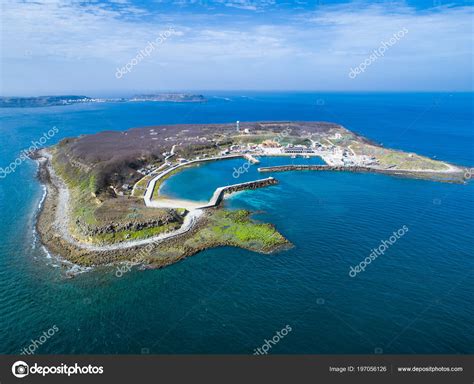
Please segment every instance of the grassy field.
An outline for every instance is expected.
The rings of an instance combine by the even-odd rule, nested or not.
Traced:
[[[129,260],[135,262],[142,262],[151,266],[160,267],[175,263],[185,257],[193,255],[201,251],[215,247],[228,246],[240,247],[258,253],[269,253],[287,248],[292,245],[270,224],[256,222],[250,218],[250,212],[242,210],[236,211],[227,211],[220,209],[214,209],[208,211],[201,224],[195,230],[181,236],[169,239],[159,243],[152,243],[138,249],[127,250],[104,253],[86,252],[71,252],[68,257],[69,260],[84,266],[98,265]],[[125,232],[94,237],[94,243],[113,243],[125,239],[147,238],[172,229],[168,227],[160,229],[155,228],[129,233]]]
[[[257,223],[249,219],[249,212],[241,210],[235,211],[230,211],[220,210],[214,215],[212,225],[210,229],[215,236],[239,244],[247,244],[252,243],[261,245],[262,250],[271,248],[278,245],[284,240],[283,236],[278,233],[272,225]]]
[[[173,223],[169,224],[156,227],[146,228],[141,230],[133,231],[121,231],[109,233],[102,234],[92,237],[88,238],[89,242],[96,244],[111,244],[124,241],[136,240],[140,239],[144,239],[158,235],[166,232],[170,232],[179,228],[181,224],[179,223]]]
[[[450,168],[445,163],[422,156],[394,150],[387,149],[363,143],[355,142],[350,147],[358,154],[367,155],[376,157],[382,167],[397,169],[416,170],[431,170],[442,171]]]
[[[205,242],[226,244],[253,250],[259,252],[269,252],[275,248],[287,243],[287,241],[271,224],[259,223],[250,218],[250,212],[244,210],[230,211],[219,209],[214,211],[210,218],[208,226],[198,233],[198,242]]]
[[[147,208],[142,199],[122,196],[115,197],[97,198],[95,194],[95,177],[93,173],[83,172],[63,159],[59,162],[54,153],[52,164],[56,172],[67,184],[70,194],[70,232],[78,238],[90,242],[102,244],[119,242],[120,241],[147,238],[165,232],[171,231],[181,226],[181,221],[176,218],[170,210],[158,208]],[[110,225],[112,223],[116,225],[137,222],[148,222],[157,220],[167,224],[146,228],[134,231],[128,231],[124,230],[102,234],[91,237],[82,232],[76,223],[79,219],[82,224],[92,228],[97,228]]]
[[[146,186],[147,186],[149,181],[153,178],[153,175],[149,175],[145,176],[137,182],[135,189],[133,191],[132,196],[135,197],[139,198],[143,198],[144,195],[146,190]]]
[[[269,253],[291,245],[272,225],[264,223],[258,223],[250,218],[250,212],[244,210],[232,211],[228,211],[221,209],[216,209],[208,212],[205,225],[191,235],[176,239],[170,243],[161,245],[154,250],[144,261],[153,265],[160,266],[172,263],[184,256],[189,256],[205,249],[222,246],[234,246],[260,253]]]
[[[70,214],[73,216],[73,222],[75,217],[79,217],[86,223],[90,225],[96,225],[97,223],[94,213],[97,208],[98,204],[95,198],[95,175],[92,173],[87,174],[72,166],[67,161],[58,161],[56,156],[53,154],[52,164],[56,173],[64,180],[68,187],[70,192],[71,210]]]
[[[154,200],[158,199],[159,195],[159,191],[160,187],[164,181],[165,181],[170,177],[175,174],[179,172],[182,168],[178,168],[178,169],[172,171],[167,174],[158,180],[155,184],[152,195],[152,200]]]
[[[278,142],[280,145],[285,146],[288,144],[297,145],[310,145],[311,141],[305,138],[297,136],[287,135],[280,133],[271,133],[269,132],[264,134],[250,135],[236,135],[231,138],[235,143],[242,144],[260,144],[267,140]]]

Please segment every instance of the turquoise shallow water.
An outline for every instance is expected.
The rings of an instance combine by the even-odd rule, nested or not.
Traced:
[[[238,193],[225,201],[228,208],[246,208],[257,212],[254,219],[273,223],[295,245],[292,249],[272,255],[261,255],[234,248],[211,249],[162,270],[134,271],[116,279],[113,268],[101,268],[66,280],[64,267],[48,256],[34,240],[34,214],[43,193],[35,178],[35,165],[28,161],[0,182],[1,241],[0,253],[0,353],[18,353],[55,324],[60,331],[38,348],[37,353],[141,353],[144,347],[152,353],[251,353],[288,324],[293,330],[272,349],[271,353],[373,353],[378,347],[385,353],[474,353],[473,256],[474,232],[474,187],[367,174],[293,172],[273,174],[281,181],[277,186]],[[225,94],[231,101],[215,98],[206,104],[135,103],[91,105],[0,111],[1,126],[0,167],[6,167],[28,144],[55,125],[60,131],[50,142],[67,136],[153,124],[267,120],[333,120],[388,146],[404,149],[466,165],[474,165],[472,94]],[[239,158],[190,168],[168,179],[162,190],[174,196],[207,198],[215,186],[260,177],[254,165],[237,179],[232,176],[233,168],[243,163]],[[355,278],[348,276],[349,267],[362,261],[380,243],[405,224],[410,230]]]
[[[205,162],[185,168],[180,172],[166,180],[160,187],[160,194],[167,196],[198,201],[208,201],[211,197],[216,188],[226,185],[229,185],[275,176],[268,173],[258,173],[258,167],[263,167],[293,164],[326,164],[320,157],[313,157],[309,158],[299,157],[294,158],[288,157],[258,157],[259,163],[255,164],[249,163],[247,159],[240,158],[221,160],[210,163]]]

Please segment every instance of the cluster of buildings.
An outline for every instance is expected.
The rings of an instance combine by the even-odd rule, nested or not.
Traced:
[[[151,173],[155,168],[154,166],[150,164],[145,167],[138,169],[137,168],[137,172],[143,174],[141,175],[145,176]]]
[[[377,165],[378,161],[374,156],[362,155],[356,154],[350,147],[342,146],[335,144],[327,139],[328,144],[323,144],[318,141],[312,140],[310,145],[298,144],[300,145],[288,144],[284,145],[276,139],[274,140],[266,140],[259,144],[233,144],[226,148],[220,151],[219,155],[222,156],[234,155],[279,156],[285,155],[293,157],[300,156],[310,157],[311,156],[320,156],[328,165],[347,166],[370,166]],[[148,175],[157,169],[152,165],[147,166],[136,170],[143,175]],[[181,143],[176,143],[169,152],[162,153],[165,158],[165,164],[170,165],[168,159],[173,156],[175,147]],[[188,139],[198,142],[209,141],[206,137],[196,136]],[[241,130],[239,121],[237,121],[235,127],[236,131],[242,133],[250,133],[248,129]],[[177,163],[182,164],[191,161],[185,158],[177,158]],[[202,154],[193,160],[201,160],[208,158],[209,154]],[[338,140],[342,138],[341,133],[337,133],[329,139]],[[177,137],[166,137],[165,141],[177,140]],[[125,190],[129,189],[129,186],[125,184],[122,188]]]
[[[322,158],[330,165],[357,166],[369,166],[378,164],[378,160],[373,156],[355,154],[350,148],[345,147],[332,144],[328,145],[324,145],[316,141],[312,141],[311,145],[297,145],[289,144],[283,145],[276,141],[271,140],[267,140],[258,145],[233,145],[226,149],[220,152],[221,155],[239,154],[250,154],[276,156],[280,155],[301,156],[309,157],[312,156],[318,156]]]
[[[137,170],[137,172],[145,176],[146,175],[150,174],[155,168],[155,166],[151,165],[151,164]]]
[[[374,157],[373,156],[361,155],[350,154],[348,150],[344,150],[342,156],[342,161],[343,165],[347,166],[351,166],[364,165],[362,166],[376,165],[378,164],[378,160]]]
[[[378,160],[374,156],[362,155],[357,154],[352,151],[349,146],[348,148],[335,145],[323,145],[317,141],[313,145],[316,151],[314,152],[322,157],[323,157],[325,161],[332,165],[353,166],[369,166],[378,164]]]
[[[300,155],[309,154],[314,154],[315,152],[313,148],[308,146],[300,145],[294,145],[288,144],[287,146],[282,148],[282,151],[286,154],[302,154]]]
[[[252,145],[248,144],[246,145],[232,145],[227,149],[221,150],[219,155],[224,156],[232,154],[244,154],[257,153],[261,153],[260,149],[258,145]]]

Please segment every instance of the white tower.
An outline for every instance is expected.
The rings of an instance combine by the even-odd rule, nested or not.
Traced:
[[[236,121],[236,131],[239,132],[240,130],[240,121]]]

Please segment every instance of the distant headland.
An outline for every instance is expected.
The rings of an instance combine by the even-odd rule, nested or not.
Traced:
[[[142,102],[146,101],[159,102],[171,102],[184,103],[188,102],[195,103],[206,102],[207,100],[203,95],[183,93],[158,93],[156,94],[150,94],[138,95],[128,98],[95,98],[86,96],[78,95],[46,96],[30,97],[0,97],[0,108],[26,108],[39,107],[62,106],[85,103],[123,102]]]

